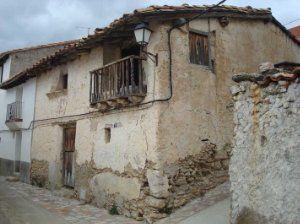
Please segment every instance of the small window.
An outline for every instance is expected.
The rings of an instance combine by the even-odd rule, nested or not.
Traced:
[[[67,89],[68,87],[68,74],[64,74],[62,77],[62,87],[63,89]]]
[[[190,59],[190,63],[202,65],[209,66],[209,46],[208,35],[198,33],[194,32],[189,32],[189,41]]]
[[[105,143],[109,143],[111,139],[111,128],[105,128],[104,131],[105,129],[105,134],[104,132],[105,136],[104,135],[105,138]]]
[[[68,89],[68,74],[61,74],[59,77],[58,83],[56,89],[54,90],[59,91]]]

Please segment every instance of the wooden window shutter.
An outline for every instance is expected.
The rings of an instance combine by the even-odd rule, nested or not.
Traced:
[[[193,32],[189,32],[189,40],[190,58],[190,62],[194,64],[209,66],[209,42],[208,35],[201,34]]]

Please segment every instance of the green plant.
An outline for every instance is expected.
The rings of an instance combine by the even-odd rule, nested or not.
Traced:
[[[165,207],[160,211],[163,213],[165,213],[169,215],[171,214],[173,209],[170,207]]]
[[[109,210],[109,214],[112,215],[119,215],[119,213],[116,205],[114,203],[111,208]]]

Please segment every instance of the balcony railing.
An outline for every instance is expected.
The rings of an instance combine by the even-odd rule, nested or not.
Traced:
[[[22,102],[17,101],[17,102],[12,103],[7,105],[7,109],[6,122],[18,122],[22,121]]]
[[[108,64],[101,68],[91,71],[90,102],[91,104],[95,104],[99,103],[101,104],[110,106],[120,104],[124,100],[130,103],[131,99],[135,97],[141,99],[145,98],[146,92],[146,86],[144,83],[144,79],[142,67],[142,59],[137,56],[128,56],[112,63]]]

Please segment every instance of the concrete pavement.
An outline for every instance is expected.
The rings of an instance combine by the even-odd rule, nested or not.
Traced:
[[[214,189],[209,191],[202,197],[197,198],[192,201],[181,208],[177,210],[168,217],[159,221],[155,224],[229,224],[230,206],[230,184],[231,183],[227,182],[218,186]]]
[[[193,215],[185,220],[179,223],[181,224],[229,224],[230,222],[230,198],[226,198],[226,199],[215,204]]]
[[[91,205],[85,204],[77,200],[61,197],[46,189],[36,187],[19,182],[7,182],[4,177],[0,177],[0,224],[87,224],[141,224],[146,222],[138,222],[132,219],[127,218],[123,216],[113,216],[108,214],[107,210],[98,208]],[[230,183],[225,183],[208,192],[202,197],[196,199],[179,209],[166,218],[158,221],[156,224],[229,224],[230,199]]]
[[[120,215],[111,216],[107,210],[98,208],[91,205],[85,204],[77,200],[57,196],[48,190],[46,189],[36,187],[20,182],[7,182],[4,177],[0,177],[0,224],[77,224],[134,224],[141,223],[131,219],[130,219]]]
[[[28,198],[24,195],[22,195],[15,191],[9,188],[6,182],[2,176],[0,183],[0,223],[3,224],[42,224],[40,223],[47,224],[67,224],[68,222],[56,215],[51,213],[45,209],[32,202],[30,198]]]

